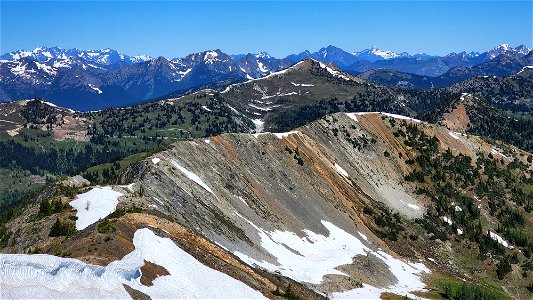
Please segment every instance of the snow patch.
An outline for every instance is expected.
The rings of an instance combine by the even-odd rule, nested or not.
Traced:
[[[278,92],[277,94],[273,95],[266,95],[262,96],[261,100],[263,100],[276,97],[290,96],[295,95],[299,95],[299,93],[294,91],[293,92],[283,93]]]
[[[252,134],[256,138],[261,135],[271,134],[275,135],[278,139],[282,139],[285,137],[287,137],[292,134],[297,134],[300,132],[298,131],[291,131],[289,132],[279,133],[263,132]]]
[[[152,59],[150,56],[146,55],[136,55],[138,56],[134,56],[130,57],[133,62],[143,62],[148,61]]]
[[[348,173],[339,165],[336,162],[334,165],[336,170],[337,170],[338,173],[346,177],[349,177]]]
[[[398,283],[385,288],[376,288],[363,282],[363,287],[343,292],[333,293],[331,299],[380,299],[381,294],[386,292],[401,295],[407,295],[414,299],[420,298],[410,292],[425,290],[425,285],[420,278],[421,273],[432,273],[423,263],[405,263],[382,251],[377,251],[374,254],[386,263],[390,270],[398,280]]]
[[[249,207],[249,206],[245,199],[240,196],[236,196],[239,200],[247,206]]]
[[[346,113],[347,116],[356,121],[358,121],[356,116],[361,115],[377,114],[381,114],[389,117],[398,119],[407,120],[419,123],[422,123],[422,121],[414,118],[409,117],[396,114],[389,113],[383,112],[357,112],[353,113]]]
[[[407,206],[415,210],[420,210],[420,207],[417,205],[412,204],[408,203]]]
[[[494,155],[498,155],[504,158],[510,158],[508,157],[498,150],[496,148],[492,148],[490,152],[490,153]]]
[[[291,132],[277,133],[272,133],[279,139],[284,139],[282,138],[287,137],[292,134],[297,134],[300,132],[298,131],[289,131]]]
[[[69,60],[55,60],[53,63],[53,67],[56,68],[71,68],[71,66],[69,62]]]
[[[351,119],[357,122],[358,122],[358,120],[356,116],[356,113],[345,113],[346,115],[347,116]]]
[[[134,191],[133,186],[134,188],[135,183],[131,183],[131,184],[119,186],[126,189],[133,193]]]
[[[425,284],[421,281],[420,276],[421,273],[432,273],[423,263],[406,263],[389,255],[389,254],[382,251],[378,251],[373,254],[385,262],[398,281],[395,285],[383,289],[379,289],[367,285],[367,290],[370,292],[377,292],[380,294],[386,292],[402,295],[407,295],[413,298],[417,298],[416,296],[410,293],[411,292],[417,290],[425,290]],[[334,294],[333,298],[337,298]],[[370,297],[373,298],[380,298],[378,297]]]
[[[362,233],[360,232],[357,233],[362,237],[360,238],[362,238],[366,241],[368,241],[368,237]]]
[[[489,234],[491,238],[499,243],[505,247],[509,249],[513,249],[514,247],[512,246],[506,241],[501,237],[497,234],[491,231],[489,231]]]
[[[419,123],[420,123],[423,121],[409,117],[404,116],[396,114],[387,113],[383,112],[380,113],[382,114],[392,118],[407,120],[413,121]]]
[[[91,84],[88,84],[88,86],[99,94],[102,94],[103,93],[102,90],[101,90],[97,87]]]
[[[301,238],[293,232],[276,230],[271,232],[266,231],[258,227],[248,220],[239,215],[242,218],[256,229],[261,239],[261,246],[277,260],[277,265],[264,261],[259,261],[237,251],[234,254],[250,265],[257,265],[273,272],[278,272],[297,281],[319,284],[322,282],[323,276],[328,274],[347,275],[337,269],[338,266],[352,263],[352,258],[358,255],[373,255],[384,262],[399,282],[386,288],[380,289],[364,284],[363,288],[340,293],[334,293],[332,298],[361,298],[352,296],[362,293],[369,293],[372,298],[379,298],[380,293],[387,292],[399,293],[403,295],[415,290],[422,290],[426,287],[419,277],[422,272],[431,273],[422,263],[406,263],[382,251],[374,251],[364,245],[360,240],[327,221],[321,220],[322,225],[330,232],[328,237],[304,229],[305,237]]]
[[[533,69],[533,66],[525,66],[516,74],[520,74],[524,72],[529,69]]]
[[[207,191],[213,194],[214,194],[210,187],[197,175],[181,166],[176,162],[173,160],[171,160],[172,165],[183,173],[187,177],[199,185]]]
[[[258,133],[262,132],[262,131],[264,127],[264,122],[260,119],[252,119],[253,124],[254,122],[255,128],[255,132]]]
[[[24,75],[26,71],[26,66],[19,62],[17,66],[10,69],[11,73],[18,76]]]
[[[310,84],[298,83],[291,82],[292,85],[294,86],[301,87],[299,86],[304,87],[312,87],[316,86],[314,84]]]
[[[204,61],[207,63],[211,64],[215,61],[218,54],[216,51],[206,51],[204,57]]]
[[[327,70],[329,73],[335,77],[336,77],[349,81],[352,79],[345,75],[341,72],[333,69],[322,62],[319,62],[320,67]]]
[[[325,221],[321,221],[331,234],[327,237],[308,230],[303,230],[307,237],[301,238],[293,232],[275,230],[277,231],[268,232],[256,226],[252,223],[245,219],[248,222],[256,229],[261,239],[261,246],[269,253],[276,258],[279,265],[274,265],[265,261],[258,261],[238,251],[234,253],[243,260],[251,265],[255,264],[273,272],[278,271],[283,275],[299,281],[318,284],[322,282],[322,277],[327,274],[333,274],[346,275],[336,269],[337,266],[352,263],[352,257],[356,255],[364,255],[369,249],[362,242],[331,223]]]
[[[184,77],[192,71],[192,69],[190,68],[185,71],[180,71],[176,73],[182,77],[182,78]]]
[[[76,230],[82,230],[113,212],[114,212],[118,203],[118,198],[124,194],[113,190],[109,185],[104,187],[96,187],[85,193],[78,195],[76,199],[70,202],[70,205],[77,211]]]
[[[56,70],[54,70],[54,68],[43,63],[37,62],[35,62],[35,63],[37,67],[50,75],[54,75],[56,74]]]
[[[459,139],[461,138],[456,134],[454,133],[456,132],[449,131],[448,133],[452,138],[460,140]]]
[[[282,75],[293,69],[304,62],[305,61],[300,61],[292,66],[283,70],[277,72],[273,72],[266,76],[259,78],[255,79],[247,75],[247,77],[249,80],[243,83],[233,84],[225,88],[221,93],[221,94],[228,93],[233,87],[237,86],[251,82],[258,80],[269,78],[276,76]]]
[[[268,72],[268,70],[263,64],[263,63],[258,60],[257,61],[258,67],[260,71],[264,73]]]
[[[51,107],[57,108],[58,106],[50,102],[42,101],[42,103],[47,105]]]

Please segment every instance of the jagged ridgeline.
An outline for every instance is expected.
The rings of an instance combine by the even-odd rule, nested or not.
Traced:
[[[208,297],[295,299],[406,297],[458,299],[495,299],[518,298],[531,292],[533,237],[531,233],[533,189],[531,143],[527,117],[499,110],[493,106],[507,95],[498,90],[488,96],[456,93],[447,89],[419,91],[379,86],[343,72],[334,66],[309,59],[260,79],[232,85],[222,91],[206,90],[131,107],[83,113],[63,109],[43,100],[13,102],[1,105],[2,115],[0,145],[7,155],[0,161],[4,207],[17,207],[1,218],[0,245],[6,253],[44,253],[49,255],[35,263],[28,262],[41,256],[1,256],[14,280],[2,283],[2,292],[11,297],[38,295],[80,297],[87,295],[116,298],[174,295],[187,298]],[[17,275],[17,268],[26,268],[26,274],[47,274],[35,289],[18,289],[32,278]],[[54,283],[66,281],[76,288],[63,295]],[[82,287],[75,270],[80,268],[87,270]],[[23,199],[31,199],[26,206],[17,206]],[[60,267],[62,272],[47,272]],[[520,98],[528,100],[527,91]]]
[[[524,45],[513,48],[506,43],[483,53],[471,52],[450,53],[444,56],[437,56],[421,53],[412,55],[381,50],[375,47],[358,52],[348,52],[331,45],[314,52],[305,51],[282,58],[275,58],[266,53],[229,55],[217,49],[194,53],[181,58],[150,57],[145,55],[129,56],[110,49],[95,50],[65,49],[57,47],[39,47],[31,51],[18,50],[0,55],[0,102],[37,97],[43,97],[58,105],[84,111],[136,104],[170,95],[176,95],[209,87],[222,89],[229,84],[259,78],[286,68],[304,59],[308,58],[334,64],[343,70],[378,84],[404,88],[439,88],[480,76],[511,76],[533,64],[533,50]]]
[[[523,56],[509,55],[500,55],[491,60],[475,65],[461,64],[448,70],[443,74],[431,75],[421,74],[417,74],[413,72],[403,72],[385,64],[382,68],[373,68],[357,75],[361,78],[375,83],[394,87],[424,89],[449,87],[453,90],[458,89],[453,85],[458,85],[462,87],[461,92],[472,92],[480,88],[485,90],[492,81],[492,87],[498,88],[498,84],[494,84],[494,81],[499,81],[503,77],[512,77],[504,82],[500,82],[502,89],[506,92],[508,97],[519,97],[522,93],[515,89],[516,95],[509,89],[513,89],[512,82],[518,80],[514,75],[518,75],[523,78],[527,78],[531,79],[528,73],[529,66],[533,65],[533,52]],[[419,60],[418,63],[425,64],[424,60]],[[480,86],[479,81],[485,81]],[[524,86],[526,89],[530,87]]]

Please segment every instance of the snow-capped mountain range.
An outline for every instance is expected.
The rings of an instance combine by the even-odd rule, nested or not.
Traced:
[[[0,58],[1,62],[17,60],[26,57],[39,62],[46,62],[53,59],[63,60],[71,58],[82,58],[89,62],[92,62],[104,65],[109,65],[121,62],[129,64],[147,61],[153,58],[146,55],[130,56],[122,54],[117,51],[108,48],[99,50],[83,50],[75,48],[71,49],[65,49],[58,47],[49,47],[40,46],[31,51],[20,50],[3,54]]]
[[[341,67],[347,67],[357,62],[373,62],[381,60],[386,60],[390,59],[415,57],[420,58],[427,59],[435,57],[424,53],[411,55],[406,52],[398,53],[391,51],[385,51],[380,49],[375,46],[358,52],[348,52],[332,45],[322,48],[316,52],[312,53],[307,50],[298,54],[288,56],[289,59],[296,61],[306,58],[311,58],[322,61],[334,63]]]
[[[190,54],[186,57],[169,60],[163,57],[154,58],[144,55],[130,56],[111,49],[94,50],[64,49],[57,47],[39,47],[31,51],[20,50],[0,55],[0,102],[24,98],[43,97],[60,105],[79,110],[96,109],[113,106],[127,105],[160,97],[179,91],[184,91],[220,82],[232,83],[259,78],[288,67],[301,60],[307,58],[334,64],[346,71],[357,73],[378,68],[387,68],[403,72],[427,76],[438,76],[455,67],[470,67],[490,61],[501,55],[517,58],[523,57],[533,49],[522,45],[515,48],[505,44],[483,53],[452,53],[442,57],[423,54],[411,55],[405,52],[399,53],[381,50],[376,47],[352,53],[331,45],[314,52],[306,51],[281,59],[275,58],[267,53],[229,55],[217,49]]]
[[[256,55],[248,54],[237,60],[219,50],[212,50],[191,54],[183,58],[171,60],[161,57],[134,62],[131,57],[112,50],[105,49],[100,51],[62,50],[58,48],[49,48],[40,47],[32,51],[17,51],[3,55],[0,65],[0,101],[12,100],[24,98],[43,97],[60,105],[79,110],[90,110],[121,105],[127,105],[163,96],[167,94],[221,81],[232,83],[262,77],[276,71],[290,66],[294,63],[287,59],[274,59],[265,53]]]

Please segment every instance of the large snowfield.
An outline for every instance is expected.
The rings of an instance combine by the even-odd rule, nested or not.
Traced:
[[[263,295],[237,280],[221,272],[212,269],[204,265],[176,245],[169,238],[161,238],[148,229],[140,229],[135,232],[133,241],[135,250],[121,259],[113,262],[105,267],[87,264],[75,259],[64,258],[48,255],[0,254],[0,298],[5,299],[115,299],[131,299],[130,295],[126,291],[122,284],[127,285],[148,295],[153,299],[266,299]],[[161,276],[153,280],[151,287],[140,284],[141,270],[145,260],[164,267],[171,274],[167,276]]]

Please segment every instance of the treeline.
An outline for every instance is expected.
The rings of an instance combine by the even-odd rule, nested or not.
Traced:
[[[463,282],[460,286],[453,284],[449,283],[445,283],[441,295],[444,299],[457,300],[494,300],[507,299],[506,297],[498,293],[483,289],[477,286],[470,286]]]
[[[421,112],[418,118],[422,120],[426,121],[430,123],[437,123],[442,119],[443,115],[451,111],[456,108],[459,102],[461,95],[460,93],[454,93],[434,103],[431,106],[427,107],[425,111]]]
[[[514,115],[506,115],[491,107],[484,107],[480,110],[469,110],[467,113],[471,121],[471,126],[468,132],[485,137],[503,141],[510,144],[527,151],[533,151],[533,119]]]
[[[6,211],[19,205],[24,199],[28,199],[32,197],[36,194],[36,189],[22,189],[20,190],[11,190],[0,193],[0,211]]]
[[[533,151],[533,118],[510,113],[506,113],[492,106],[485,101],[478,98],[474,98],[470,101],[464,103],[470,122],[467,129],[469,133],[505,142],[527,151]],[[444,114],[454,109],[459,104],[460,94],[455,94],[440,101],[420,115],[420,118],[431,123],[436,123],[440,121]]]
[[[456,92],[467,92],[486,100],[491,104],[504,111],[533,115],[533,86],[533,80],[529,78],[525,78],[520,76],[512,76],[510,77],[474,77],[449,87],[448,90]]]
[[[518,160],[508,163],[489,154],[478,153],[478,159],[474,162],[471,157],[460,154],[454,155],[449,149],[440,152],[438,138],[428,135],[416,125],[402,121],[401,126],[394,128],[396,137],[404,137],[404,144],[412,148],[414,155],[407,158],[405,162],[412,166],[412,171],[405,175],[405,180],[416,183],[419,194],[425,194],[432,202],[428,209],[424,218],[416,220],[433,239],[446,240],[450,237],[465,238],[478,245],[479,258],[484,260],[489,252],[498,259],[497,270],[498,278],[503,279],[511,269],[508,255],[509,251],[491,236],[489,231],[496,232],[519,249],[527,257],[533,256],[533,241],[527,234],[526,214],[530,214],[533,209],[533,193],[524,191],[524,187],[533,185],[533,179],[527,165]],[[482,225],[481,199],[488,204],[486,208],[498,223],[497,228],[487,228]],[[466,191],[475,192],[475,197],[467,196]]]
[[[40,149],[25,145],[15,140],[9,140],[7,141],[0,141],[0,168],[18,168],[29,171],[34,174],[43,175],[50,173],[58,175],[65,174],[74,174],[90,166],[116,160],[126,155],[131,154],[129,149],[125,149],[113,148],[106,145],[99,147],[88,143],[79,150],[72,148],[62,148],[54,147],[47,149]]]
[[[110,109],[89,115],[97,122],[89,128],[88,133],[91,137],[92,142],[99,143],[106,138],[113,137],[121,138],[125,136],[134,136],[142,138],[144,136],[153,136],[164,129],[172,129],[178,134],[175,138],[182,139],[210,136],[228,132],[247,132],[254,126],[249,120],[244,124],[235,120],[235,115],[219,95],[201,97],[207,103],[203,105],[198,102],[184,102],[154,103],[122,109]]]
[[[304,125],[316,120],[328,114],[339,112],[371,112],[378,111],[405,115],[409,115],[411,111],[422,112],[435,105],[441,99],[449,97],[449,93],[443,90],[412,90],[394,89],[378,86],[371,85],[362,87],[351,96],[351,99],[345,100],[338,99],[337,97],[325,98],[316,103],[298,106],[292,109],[276,110],[271,115],[266,121],[266,125],[271,130],[279,132],[285,132]],[[285,100],[282,98],[277,101]]]
[[[27,123],[38,125],[42,125],[46,124],[49,125],[53,125],[58,122],[62,122],[62,118],[60,118],[59,113],[56,108],[53,107],[44,103],[42,99],[38,99],[33,101],[28,101],[21,111],[21,115],[23,116]]]

